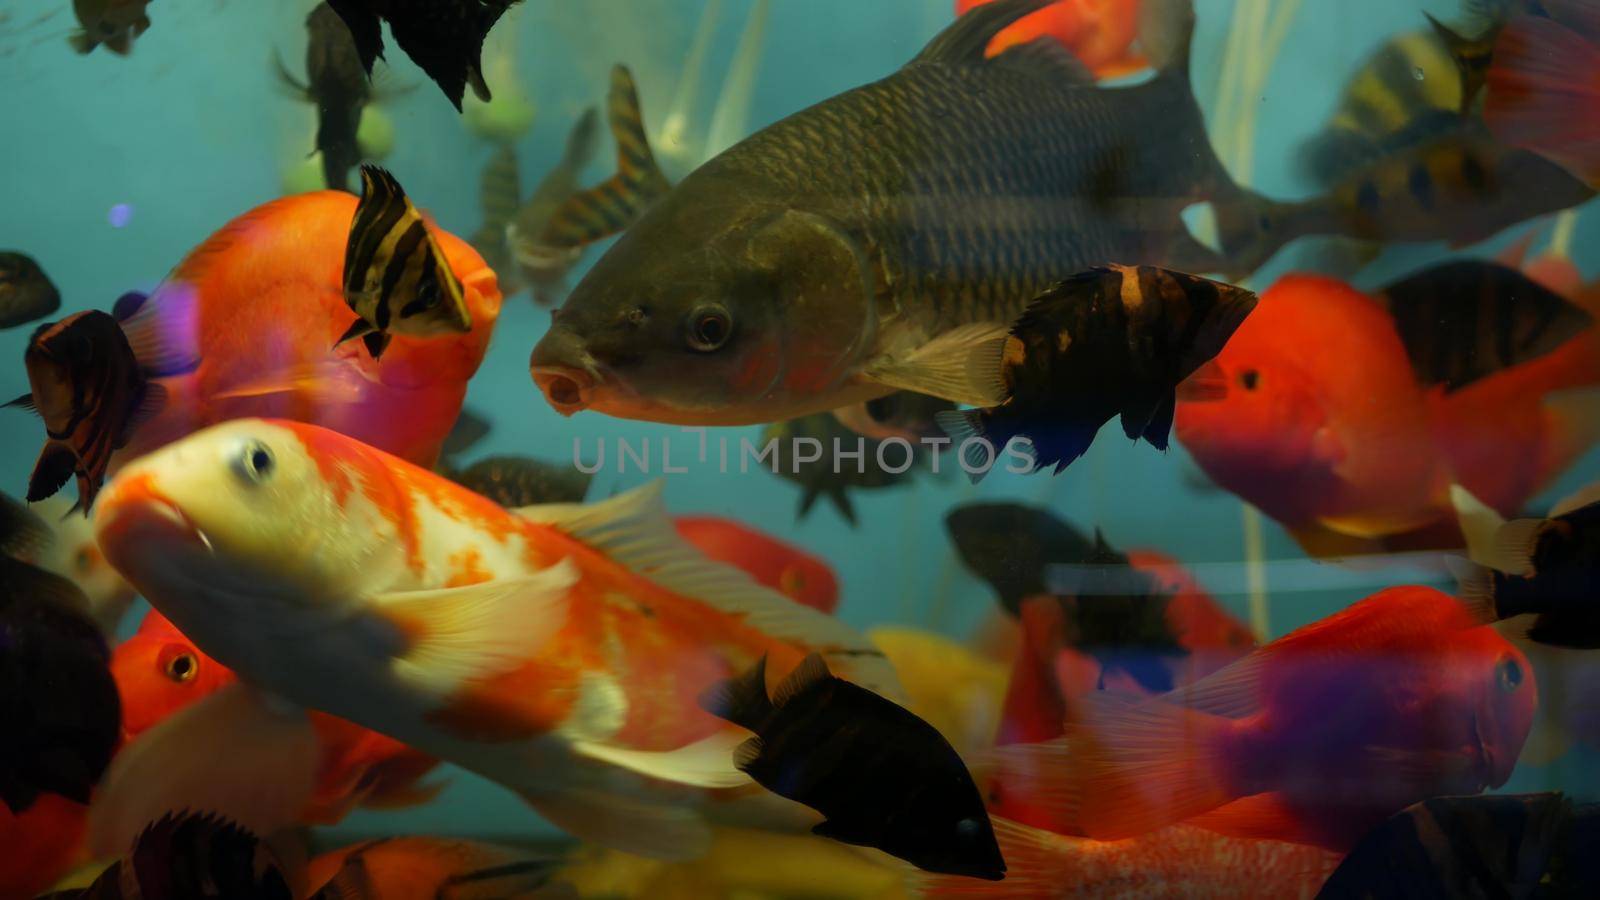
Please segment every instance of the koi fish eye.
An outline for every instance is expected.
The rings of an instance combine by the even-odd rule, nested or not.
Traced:
[[[692,349],[702,352],[712,352],[722,347],[732,335],[733,326],[731,318],[727,310],[719,305],[705,305],[695,309],[690,315],[688,331],[688,343]]]
[[[242,449],[235,465],[236,472],[241,478],[253,484],[260,484],[270,478],[275,468],[275,458],[272,451],[266,444],[259,441],[250,441]]]
[[[1240,385],[1247,391],[1254,391],[1258,386],[1260,378],[1258,370],[1252,369],[1247,369],[1240,373],[1239,378]]]
[[[1516,659],[1508,657],[1503,659],[1496,668],[1496,679],[1501,690],[1508,692],[1515,691],[1523,682],[1523,669]]]
[[[175,683],[186,683],[198,676],[199,664],[196,655],[180,645],[169,645],[164,647],[161,655],[160,666],[163,675]]]

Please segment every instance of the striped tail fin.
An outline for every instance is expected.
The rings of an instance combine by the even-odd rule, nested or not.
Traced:
[[[575,194],[562,204],[538,239],[541,245],[558,248],[581,247],[620,232],[630,225],[653,202],[672,187],[657,164],[644,129],[637,90],[629,69],[621,65],[614,67],[608,104],[610,127],[617,145],[618,174],[593,188]]]

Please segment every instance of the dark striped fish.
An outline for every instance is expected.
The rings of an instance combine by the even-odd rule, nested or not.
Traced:
[[[188,812],[166,815],[148,826],[139,836],[129,855],[110,866],[88,888],[68,890],[46,895],[47,900],[259,900],[290,900],[294,897],[285,868],[266,843],[247,830],[216,815]],[[367,896],[328,892],[317,897]]]
[[[645,131],[636,86],[628,69],[620,65],[613,68],[608,107],[609,126],[617,148],[617,172],[613,177],[590,189],[571,194],[549,218],[548,222],[538,233],[524,227],[523,234],[536,235],[532,241],[518,247],[519,260],[536,251],[545,253],[577,249],[620,232],[631,224],[646,208],[671,188],[656,162]]]
[[[1591,315],[1512,268],[1489,261],[1461,260],[1439,264],[1387,286],[1379,295],[1389,311],[1421,383],[1455,390],[1496,372],[1547,354],[1594,325]]]
[[[479,187],[479,200],[483,223],[468,241],[495,273],[503,295],[510,297],[521,289],[507,240],[507,230],[517,212],[521,197],[521,184],[516,149],[510,144],[502,144],[496,147],[481,173]]]
[[[582,502],[587,493],[593,476],[570,466],[519,456],[496,456],[481,460],[463,469],[442,468],[441,473],[454,482],[503,506],[512,509],[539,504]]]
[[[33,322],[55,312],[60,306],[60,293],[35,260],[23,253],[6,251],[0,253],[0,329],[9,328]]]
[[[1559,793],[1513,795],[1441,797],[1411,806],[1368,834],[1330,876],[1317,896],[1322,900],[1450,900],[1454,898],[1569,897],[1600,897],[1600,809],[1596,804],[1574,805]]]
[[[34,503],[54,495],[75,474],[79,497],[74,509],[88,512],[105,477],[113,452],[124,446],[137,425],[155,413],[166,400],[166,389],[150,381],[151,374],[141,365],[117,317],[93,309],[41,327],[33,335],[24,354],[31,392],[7,404],[31,409],[44,420],[47,438],[30,478],[27,500]]]
[[[1119,414],[1125,435],[1134,441],[1142,437],[1163,452],[1168,447],[1178,385],[1217,354],[1255,306],[1257,296],[1245,289],[1199,277],[1150,267],[1111,266],[1090,270],[1053,286],[1038,297],[1013,328],[992,363],[992,376],[1003,384],[1004,402],[991,408],[941,414],[939,419],[966,456],[975,481],[993,464],[994,456],[1014,438],[1026,439],[1036,467],[1055,466],[1058,473],[1087,450],[1101,426]],[[990,446],[968,442],[977,437]]]
[[[541,236],[552,219],[565,204],[580,191],[579,180],[593,158],[598,142],[598,114],[591,108],[581,116],[569,134],[562,159],[541,181],[525,204],[514,210],[502,234],[519,275],[532,285],[533,300],[542,305],[552,305],[566,289],[566,274],[581,256],[582,245],[554,246],[542,243]]]
[[[1149,0],[1142,46],[1160,70],[1140,85],[1109,87],[1095,83],[1073,56],[1051,40],[1020,45],[990,59],[985,48],[1004,27],[1045,5],[1045,0],[1000,0],[969,11],[896,73],[801,111],[745,139],[700,167],[643,213],[579,283],[532,354],[532,376],[558,412],[593,408],[615,416],[686,424],[735,425],[796,418],[905,390],[988,407],[1002,400],[991,385],[970,379],[970,359],[989,359],[1033,297],[1071,273],[1112,262],[1145,263],[1190,271],[1248,271],[1296,233],[1297,224],[1231,181],[1209,143],[1188,74],[1193,15],[1187,0]],[[1184,225],[1183,211],[1210,202],[1219,222],[1221,253],[1201,243]]]
[[[459,111],[469,83],[478,99],[488,102],[492,94],[482,74],[481,57],[483,41],[507,9],[522,0],[327,0],[349,27],[364,69],[370,76],[375,60],[383,56],[384,47],[380,19],[388,22],[394,39],[401,49],[437,83]]]
[[[461,284],[422,217],[391,174],[378,166],[362,165],[363,193],[354,217],[346,249],[343,280],[346,301],[360,318],[336,341],[336,345],[360,336],[374,359],[380,359],[394,332],[420,338],[470,331],[472,323]]]

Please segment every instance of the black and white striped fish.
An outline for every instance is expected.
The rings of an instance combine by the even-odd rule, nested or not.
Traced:
[[[391,173],[373,165],[362,165],[363,193],[355,214],[346,249],[343,279],[346,302],[359,317],[335,344],[361,336],[373,358],[378,360],[394,333],[423,338],[452,332],[467,333],[472,324],[461,284],[422,217]]]

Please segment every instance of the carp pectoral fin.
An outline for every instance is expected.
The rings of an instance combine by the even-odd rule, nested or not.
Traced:
[[[865,368],[864,377],[879,384],[977,407],[993,407],[1005,402],[1008,393],[1002,376],[1002,358],[1009,333],[1008,325],[989,322],[962,326],[940,335],[903,357],[878,359]]]
[[[542,816],[561,829],[584,841],[592,841],[621,851],[662,860],[693,860],[704,856],[711,844],[712,832],[699,814],[690,809],[652,804],[614,793],[577,789],[568,791],[524,794],[524,799]]]
[[[372,614],[396,626],[411,644],[392,661],[398,676],[431,692],[448,695],[465,681],[510,671],[542,651],[567,621],[570,588],[578,579],[577,567],[569,558],[528,577],[486,582],[470,586],[384,594],[371,597]]]
[[[730,730],[724,730],[711,736],[672,751],[657,752],[633,750],[600,743],[577,741],[572,744],[575,751],[592,759],[618,766],[649,777],[676,783],[710,789],[739,787],[750,783],[751,779],[733,765],[733,751],[749,737],[746,733]]]
[[[319,736],[303,710],[282,710],[254,688],[236,682],[180,711],[150,729],[116,755],[89,809],[88,846],[95,859],[124,854],[145,827],[171,811],[189,809],[216,813],[257,834],[269,834],[296,823],[315,786],[320,756]]]

